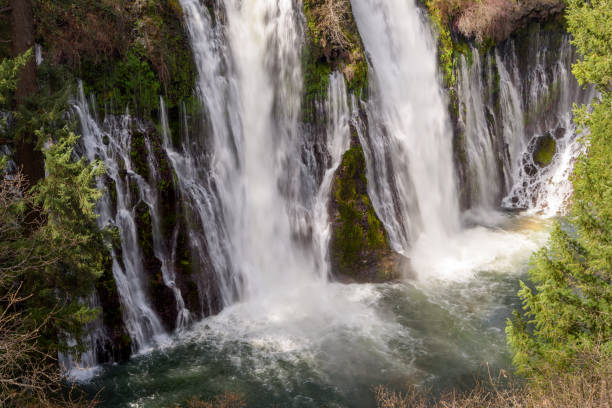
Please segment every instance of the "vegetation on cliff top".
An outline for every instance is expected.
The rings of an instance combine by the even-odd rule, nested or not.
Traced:
[[[166,96],[168,108],[172,108],[192,95],[196,73],[188,41],[182,26],[182,10],[177,0],[167,1],[143,1],[127,2],[115,0],[65,0],[59,1],[41,0],[36,3],[35,12],[37,41],[43,46],[47,62],[53,66],[64,65],[68,67],[85,82],[87,90],[95,92],[99,106],[104,107],[111,113],[123,113],[126,106],[130,106],[132,112],[148,117],[158,108],[158,95],[163,92]]]
[[[326,95],[329,75],[335,70],[342,72],[347,82],[349,91],[353,92],[359,97],[367,88],[367,63],[363,47],[352,12],[350,2],[346,0],[304,0],[304,12],[307,22],[307,44],[304,51],[303,60],[305,87],[305,112],[304,119],[308,122],[314,122],[314,110],[312,105],[315,100],[324,99]]]
[[[467,38],[474,38],[480,43],[490,40],[497,42],[505,40],[512,33],[523,26],[531,19],[542,19],[561,12],[565,5],[565,0],[427,0],[427,6],[432,14],[436,15],[442,25],[450,27]]]

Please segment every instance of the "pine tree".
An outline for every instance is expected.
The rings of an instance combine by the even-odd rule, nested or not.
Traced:
[[[569,0],[567,12],[568,26],[574,37],[574,45],[585,58],[574,65],[573,73],[582,85],[593,84],[601,93],[599,100],[592,103],[590,108],[582,107],[575,110],[575,120],[587,149],[577,162],[572,179],[574,190],[573,204],[568,218],[558,222],[554,228],[547,246],[534,255],[529,275],[535,289],[521,283],[519,294],[523,302],[524,316],[515,311],[514,319],[508,321],[506,330],[509,343],[514,353],[514,363],[520,372],[531,376],[570,370],[580,363],[580,356],[598,347],[603,354],[602,358],[612,358],[612,165],[612,91],[612,0]]]

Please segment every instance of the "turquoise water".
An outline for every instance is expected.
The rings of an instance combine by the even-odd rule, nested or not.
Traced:
[[[530,254],[545,238],[540,223],[522,219],[505,226],[507,230],[487,230],[489,244],[497,239],[508,244],[482,265],[456,279],[407,279],[401,282],[382,284],[328,284],[286,294],[274,303],[247,302],[230,307],[220,314],[197,324],[187,332],[175,335],[171,343],[160,349],[134,358],[129,363],[105,367],[103,373],[89,385],[92,390],[102,388],[103,407],[168,407],[195,396],[210,399],[229,390],[243,395],[249,407],[374,407],[373,387],[382,384],[399,390],[411,384],[439,390],[468,387],[489,369],[510,368],[510,359],[504,335],[505,320],[520,303],[516,295],[520,278],[525,274]],[[465,243],[467,257],[472,245]]]

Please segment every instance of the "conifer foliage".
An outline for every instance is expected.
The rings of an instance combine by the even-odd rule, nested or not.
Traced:
[[[109,253],[104,243],[105,233],[99,230],[96,224],[95,206],[102,193],[96,188],[95,179],[105,171],[99,160],[89,163],[76,157],[73,150],[79,138],[67,126],[51,126],[48,122],[56,119],[39,112],[38,119],[42,125],[37,133],[40,143],[47,145],[44,149],[46,176],[32,188],[20,171],[8,171],[6,158],[0,158],[0,332],[0,406],[28,406],[32,403],[47,407],[72,405],[72,396],[63,393],[63,385],[57,361],[58,352],[73,353],[83,349],[81,339],[89,324],[100,312],[90,306],[89,298],[93,292],[96,281],[108,265]],[[8,101],[15,86],[18,69],[31,56],[27,54],[14,60],[5,60],[0,66],[0,101]]]
[[[529,276],[535,288],[523,284],[519,294],[523,301],[524,315],[517,313],[507,327],[508,340],[514,352],[514,362],[520,372],[531,376],[570,371],[583,363],[582,357],[597,348],[605,360],[612,357],[612,168],[609,163],[612,158],[612,94],[611,90],[612,50],[612,0],[569,0],[567,12],[568,27],[574,38],[574,45],[585,58],[573,66],[573,72],[582,85],[593,84],[602,94],[590,107],[576,108],[575,121],[581,131],[586,151],[576,164],[573,177],[574,195],[570,216],[555,225],[547,247],[535,254]]]

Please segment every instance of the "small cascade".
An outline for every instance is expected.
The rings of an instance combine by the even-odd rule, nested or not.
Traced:
[[[537,29],[529,37],[521,40],[520,49],[515,39],[510,39],[487,54],[482,56],[475,48],[471,48],[471,58],[460,57],[458,79],[458,133],[464,154],[461,165],[467,170],[468,177],[463,188],[468,191],[467,205],[472,213],[481,210],[494,210],[500,207],[530,210],[548,216],[556,215],[565,209],[571,194],[570,176],[575,161],[582,150],[576,138],[572,117],[572,106],[589,102],[595,95],[593,89],[581,89],[572,75],[570,68],[576,57],[568,35],[552,32],[544,32]]]
[[[171,289],[175,300],[177,309],[176,330],[184,330],[191,319],[190,311],[186,308],[181,292],[176,283],[176,272],[174,268],[176,263],[177,240],[176,237],[178,230],[177,226],[174,227],[171,240],[164,239],[161,223],[162,221],[160,216],[161,212],[159,200],[160,195],[157,190],[157,184],[162,178],[159,174],[155,161],[150,139],[145,139],[145,145],[147,152],[149,174],[151,179],[150,188],[145,190],[145,201],[150,209],[152,228],[152,237],[155,256],[161,263],[161,268],[164,285]],[[165,133],[168,128],[168,122],[163,101],[160,97],[160,105],[162,129]]]
[[[369,130],[361,135],[368,168],[368,185],[374,206],[388,232],[392,245],[397,251],[405,252],[419,239],[426,237],[434,241],[442,240],[459,229],[459,213],[452,155],[450,123],[437,72],[436,45],[424,15],[413,1],[393,0],[352,0],[353,11],[372,66],[370,85],[371,97],[367,104]]]
[[[132,126],[140,126],[127,114],[120,117],[106,117],[102,126],[98,125],[86,99],[81,84],[79,88],[79,96],[74,106],[81,125],[82,141],[86,157],[90,160],[100,158],[104,163],[107,177],[112,181],[109,189],[114,188],[114,192],[107,192],[98,205],[99,218],[98,223],[101,228],[116,228],[121,241],[121,248],[112,248],[113,263],[112,268],[122,306],[123,320],[132,341],[134,351],[141,351],[158,343],[164,336],[165,331],[160,320],[152,308],[147,288],[147,278],[144,272],[142,251],[139,244],[136,217],[136,207],[141,202],[147,202],[151,189],[147,181],[136,172],[131,157],[131,148]],[[100,178],[98,188],[106,189],[104,180]],[[152,212],[154,208],[149,207]]]
[[[317,260],[321,276],[329,275],[328,264],[328,253],[331,234],[331,226],[329,220],[328,204],[331,193],[333,178],[336,171],[342,160],[343,154],[349,149],[350,141],[350,129],[349,125],[351,118],[345,81],[343,76],[336,71],[329,76],[328,98],[325,104],[325,110],[327,117],[326,149],[328,153],[328,159],[323,165],[325,172],[317,194],[314,198],[313,213],[313,238]],[[356,113],[357,109],[353,106],[352,112]]]
[[[491,56],[481,57],[477,49],[470,49],[473,62],[469,68],[464,55],[460,56],[458,82],[457,86],[459,95],[465,96],[458,110],[458,125],[461,138],[464,143],[464,149],[460,156],[462,160],[469,164],[467,174],[467,198],[473,211],[478,210],[488,210],[496,208],[502,196],[505,176],[502,169],[507,161],[503,149],[499,145],[500,139],[496,137],[495,101],[492,96],[492,65]],[[489,75],[483,76],[483,71]]]

